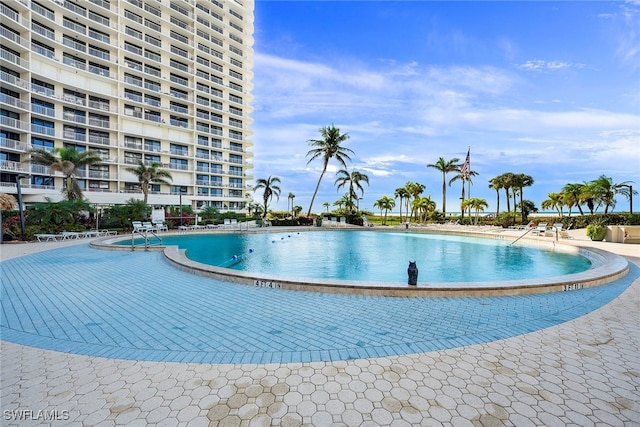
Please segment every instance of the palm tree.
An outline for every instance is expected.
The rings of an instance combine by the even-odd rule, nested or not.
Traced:
[[[404,187],[400,187],[395,189],[394,195],[394,199],[399,198],[400,199],[399,203],[400,215],[400,221],[402,224],[402,209],[403,199],[407,200],[410,196],[408,191],[407,190],[406,186]]]
[[[523,218],[525,217],[524,213],[523,194],[523,188],[532,186],[534,182],[534,178],[529,175],[524,174],[520,173],[520,174],[515,175],[515,180],[514,185],[517,186],[520,197],[521,217]],[[516,203],[514,199],[514,213],[516,209]]]
[[[494,189],[496,192],[497,201],[496,208],[496,217],[499,213],[500,201],[500,191],[502,188],[501,176],[496,176],[489,181],[489,187],[490,189]]]
[[[326,209],[327,214],[329,211],[330,203],[328,202],[324,202],[323,205]]]
[[[461,195],[461,204],[465,199],[465,182],[472,184],[474,183],[471,178],[478,175],[478,172],[471,170],[469,170],[466,176],[460,172],[453,177],[449,182],[449,186],[457,180],[461,181],[462,186]],[[461,205],[461,215],[464,219],[465,208],[463,210]]]
[[[630,181],[626,181],[618,184],[614,183],[612,178],[602,175],[589,183],[591,193],[599,206],[601,204],[605,206],[604,214],[608,213],[609,208],[615,208],[616,203],[615,194],[623,194],[629,199],[631,196]]]
[[[474,221],[476,226],[478,224],[478,220],[479,212],[483,210],[488,207],[488,203],[485,199],[477,198],[470,198],[466,200],[461,204],[470,210],[473,208],[475,211],[475,217]]]
[[[349,137],[348,133],[341,134],[339,129],[333,125],[321,127],[319,131],[323,139],[308,141],[309,145],[316,148],[309,150],[306,156],[310,158],[306,165],[317,158],[322,158],[323,162],[323,168],[316,187],[311,200],[307,216],[311,216],[312,207],[322,179],[326,171],[329,161],[334,158],[346,169],[346,160],[351,160],[348,153],[355,154],[352,150],[344,147],[341,144],[345,142]]]
[[[358,200],[358,195],[356,189],[360,191],[363,196],[364,194],[364,189],[361,182],[365,182],[368,186],[369,182],[369,177],[365,174],[358,171],[353,171],[350,173],[345,169],[341,169],[335,174],[340,176],[336,179],[334,184],[338,184],[337,186],[337,190],[348,184],[349,188],[348,195],[352,203],[354,199]]]
[[[383,197],[374,202],[373,206],[379,208],[381,211],[381,215],[384,211],[383,225],[386,225],[388,211],[392,210],[395,206],[395,200],[387,196],[383,196]]]
[[[562,208],[564,205],[563,199],[561,193],[548,193],[548,199],[544,200],[541,204],[542,209],[555,209],[560,217],[563,217]]]
[[[126,170],[134,174],[137,178],[144,196],[143,201],[146,204],[148,200],[149,190],[151,184],[164,184],[169,185],[168,180],[172,180],[172,176],[170,172],[160,169],[161,164],[157,162],[153,162],[147,167],[142,161],[138,161],[138,167],[128,167]]]
[[[422,221],[420,222],[426,222],[429,212],[435,211],[436,207],[436,203],[431,199],[431,195],[426,197],[422,197],[417,199],[412,202],[412,206],[416,212],[420,214]]]
[[[253,188],[254,192],[259,189],[263,189],[263,195],[264,209],[262,213],[264,219],[266,216],[268,211],[268,207],[269,203],[274,195],[279,201],[279,197],[281,190],[278,184],[282,181],[277,177],[273,177],[269,176],[267,179],[263,179],[263,178],[256,180],[256,184]]]
[[[48,166],[51,172],[62,172],[65,177],[65,186],[62,191],[67,200],[82,199],[82,190],[78,183],[78,176],[85,167],[100,163],[104,160],[95,152],[90,150],[79,152],[75,147],[69,147],[63,148],[59,147],[53,149],[52,152],[41,149],[31,150],[31,162],[39,165]]]
[[[291,192],[289,192],[288,197],[288,206],[287,208],[292,214],[293,217],[293,206],[295,195]],[[289,207],[289,202],[291,206],[291,208],[289,208]]]
[[[458,163],[460,159],[458,158],[454,158],[447,161],[442,157],[438,157],[440,158],[433,164],[428,164],[427,167],[435,168],[442,173],[442,189],[443,201],[442,212],[446,214],[446,173],[460,171],[461,166]]]
[[[513,186],[514,180],[514,173],[508,172],[500,175],[502,184],[502,187],[505,191],[507,206],[507,213],[511,213],[510,206],[510,191]],[[514,210],[515,212],[515,205]]]
[[[413,201],[417,200],[427,187],[423,184],[411,182],[406,182],[405,187],[410,196],[413,197]],[[411,215],[410,213],[409,218],[414,217],[414,212],[417,220],[417,213],[414,208],[412,203]],[[407,199],[407,207],[408,209],[409,199]],[[395,202],[394,205],[395,207]]]
[[[568,206],[569,212],[570,217],[572,213],[572,206],[577,206],[582,216],[584,213],[581,206],[584,201],[582,195],[584,191],[584,184],[576,183],[568,183],[562,188],[561,192],[563,199],[564,204]]]

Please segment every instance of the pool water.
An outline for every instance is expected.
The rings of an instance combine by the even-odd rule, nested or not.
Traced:
[[[186,250],[186,256],[191,260],[214,266],[281,276],[362,281],[406,282],[408,261],[416,261],[419,271],[418,282],[481,282],[528,279],[558,276],[582,272],[590,268],[591,262],[583,256],[521,245],[510,245],[510,241],[458,236],[395,232],[345,231],[324,232],[320,231],[302,232],[289,231],[284,232],[249,234],[220,234],[169,236],[163,237],[163,245],[176,245]]]

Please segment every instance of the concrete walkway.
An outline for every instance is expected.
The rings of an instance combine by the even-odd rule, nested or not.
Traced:
[[[424,426],[640,426],[640,282],[638,278],[614,301],[586,315],[552,327],[502,340],[445,350],[397,356],[327,362],[265,364],[214,364],[151,362],[80,356],[1,342],[1,369],[2,425],[138,425],[182,425],[267,426],[271,425]],[[585,241],[576,231],[575,237],[568,244],[592,245],[626,256],[634,263],[640,263],[640,246]],[[73,242],[2,245],[2,260],[40,250],[53,249]]]

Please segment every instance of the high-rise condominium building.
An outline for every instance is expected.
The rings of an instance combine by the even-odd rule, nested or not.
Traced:
[[[16,194],[18,176],[25,201],[61,200],[65,184],[62,173],[30,162],[30,150],[75,147],[78,151],[93,150],[104,161],[79,171],[79,183],[85,198],[96,204],[124,203],[128,199],[142,197],[137,177],[126,169],[157,162],[173,176],[168,185],[152,184],[148,203],[154,205],[191,204],[194,209],[212,206],[222,210],[240,211],[244,209],[251,176],[251,106],[253,51],[253,0],[3,0],[0,4],[1,54],[0,192]]]

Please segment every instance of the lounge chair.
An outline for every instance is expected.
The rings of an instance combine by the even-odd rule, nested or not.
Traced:
[[[346,227],[347,225],[346,217],[340,217],[339,221],[339,225],[342,227]]]
[[[154,222],[154,227],[155,227],[157,231],[168,231],[168,226],[162,221],[157,221],[159,222]]]
[[[330,227],[337,227],[337,218],[335,217],[331,217],[331,220]]]
[[[327,226],[330,225],[329,220],[327,217],[322,217],[322,224],[323,226]]]
[[[237,220],[237,219],[233,218],[235,219],[231,219],[230,224],[231,228],[239,228],[239,224]]]
[[[547,223],[545,222],[543,223],[539,223],[531,232],[532,235],[535,235],[533,234],[540,236],[541,233],[543,237],[544,235],[545,237],[547,230]]]
[[[61,239],[61,236],[56,234],[40,233],[42,234],[36,234],[34,235],[38,241],[38,242],[47,241],[57,241],[60,236]]]
[[[223,228],[230,228],[231,226],[231,220],[227,218],[228,219],[224,219]]]

